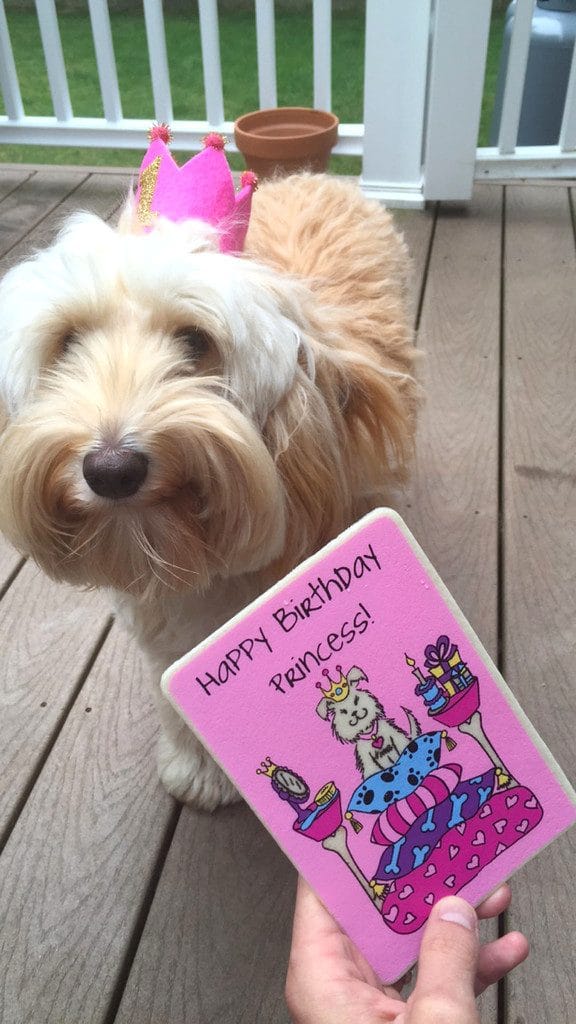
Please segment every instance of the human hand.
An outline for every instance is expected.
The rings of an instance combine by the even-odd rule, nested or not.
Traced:
[[[406,1002],[396,988],[381,985],[374,971],[334,920],[304,880],[299,878],[291,950],[286,986],[286,1001],[294,1024],[381,1024],[428,1024],[439,1019],[445,1024],[479,1024],[474,997],[499,980],[525,959],[528,953],[528,942],[520,933],[513,932],[480,947],[476,919],[495,917],[508,907],[511,899],[509,887],[504,884],[475,911],[459,897],[446,897],[433,908],[422,941],[416,987]]]

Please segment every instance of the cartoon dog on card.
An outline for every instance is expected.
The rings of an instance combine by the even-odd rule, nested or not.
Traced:
[[[387,717],[381,704],[369,690],[360,688],[359,684],[369,682],[363,669],[354,666],[345,674],[337,665],[338,681],[331,680],[327,668],[323,672],[329,685],[327,689],[320,683],[316,684],[323,696],[316,708],[316,713],[324,720],[331,720],[332,733],[340,743],[355,744],[356,764],[363,777],[367,778],[378,771],[393,765],[411,740],[421,734],[420,726],[411,711],[404,709],[410,725],[410,734],[399,727],[392,718]]]

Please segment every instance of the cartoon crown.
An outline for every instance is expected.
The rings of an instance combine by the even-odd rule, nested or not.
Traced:
[[[272,778],[275,772],[278,768],[278,766],[272,762],[271,758],[267,756],[264,761],[261,762],[261,767],[256,770],[256,774],[260,774],[265,775]]]
[[[170,128],[165,124],[155,124],[149,132],[150,145],[140,167],[138,187],[136,194],[138,218],[146,230],[152,227],[158,216],[177,222],[189,219],[199,219],[216,227],[220,232],[219,247],[221,252],[238,253],[242,251],[248,227],[253,193],[257,186],[257,176],[249,170],[242,174],[240,191],[235,193],[233,179],[224,151],[225,138],[217,133],[210,133],[203,139],[204,149],[181,167],[176,164],[167,146],[172,138]]]
[[[327,678],[330,685],[329,689],[325,690],[320,682],[316,683],[316,688],[319,688],[327,699],[338,702],[343,700],[348,696],[349,690],[349,685],[345,675],[343,674],[341,666],[336,666],[336,670],[340,675],[339,680],[333,682],[330,678],[328,669],[323,669],[323,675]]]

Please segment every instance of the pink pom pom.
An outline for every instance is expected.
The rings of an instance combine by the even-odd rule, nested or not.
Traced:
[[[258,186],[258,177],[253,171],[248,170],[243,172],[240,180],[242,188],[249,186],[254,192]]]
[[[149,141],[152,142],[156,140],[159,140],[168,145],[172,140],[172,132],[169,126],[165,123],[154,123],[148,134]]]
[[[226,142],[226,138],[218,133],[213,132],[206,135],[203,140],[203,144],[205,148],[212,148],[218,150],[223,150]]]

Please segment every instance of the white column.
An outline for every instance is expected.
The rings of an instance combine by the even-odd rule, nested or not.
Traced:
[[[424,194],[426,199],[469,200],[472,194],[491,12],[491,0],[436,0],[433,28],[424,165]]]
[[[364,94],[364,148],[361,186],[367,196],[384,200],[391,205],[423,206],[422,175],[422,156],[430,16],[430,0],[411,0],[405,3],[394,0],[367,0],[366,13],[365,85]]]

